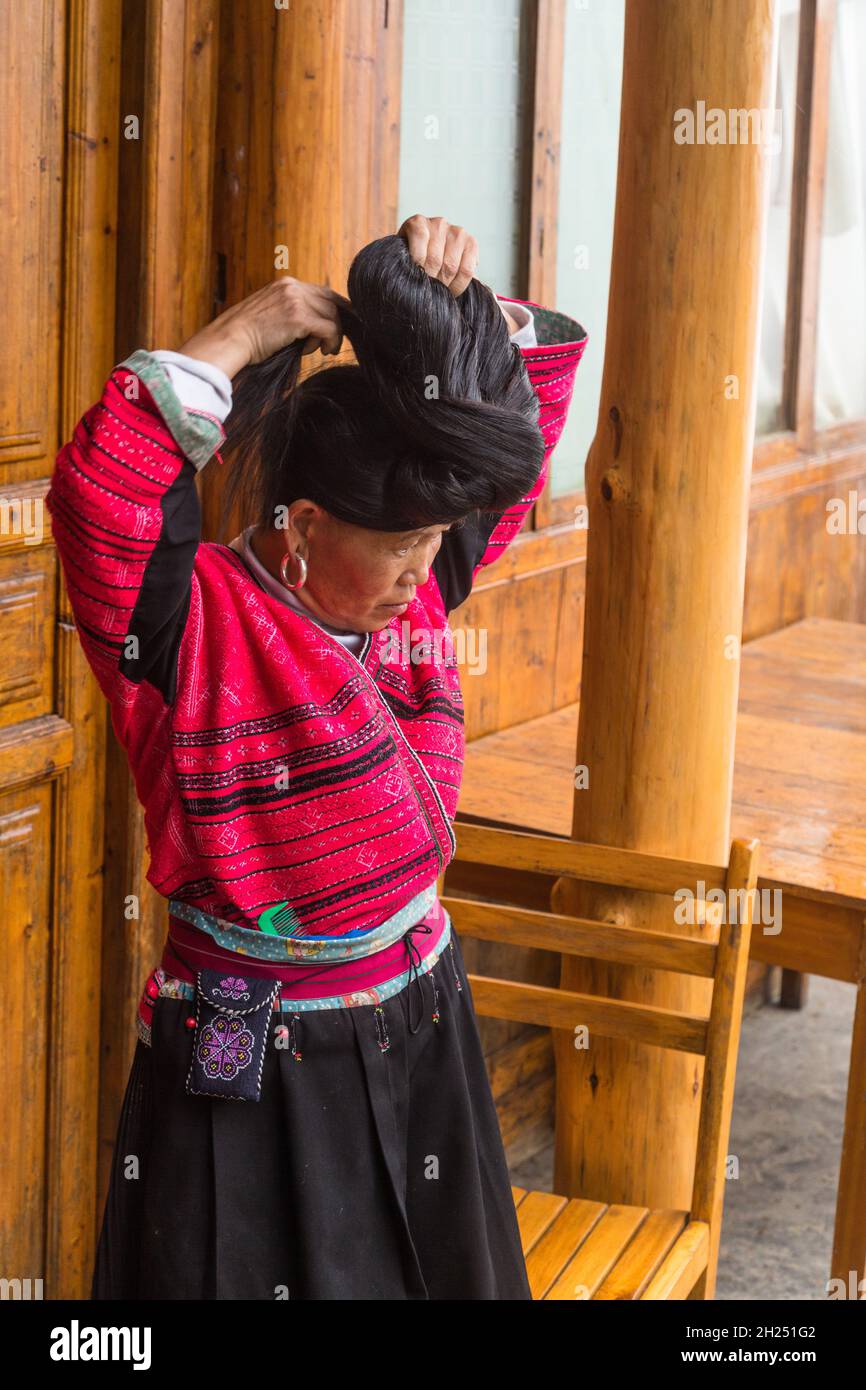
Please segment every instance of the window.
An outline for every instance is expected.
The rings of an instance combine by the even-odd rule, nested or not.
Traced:
[[[522,0],[405,0],[398,225],[411,214],[440,215],[474,233],[479,243],[478,277],[497,293],[521,297],[525,256],[521,233],[522,198],[532,133],[525,126],[532,94],[527,67],[528,48]]]
[[[585,462],[596,428],[601,388],[615,209],[624,28],[624,0],[606,0],[605,5],[588,7],[570,1],[566,9],[559,198],[556,308],[585,325],[592,341],[581,364],[580,389],[573,398],[565,428],[553,456],[551,466],[551,495],[555,497],[583,488]]]
[[[831,54],[827,148],[820,255],[815,395],[815,424],[818,429],[866,417],[866,3],[862,0],[838,0]]]
[[[757,362],[757,382],[756,434],[760,436],[787,428],[784,416],[784,379],[789,267],[789,250],[792,208],[792,188],[796,107],[799,16],[799,0],[780,0],[776,30],[776,74],[774,135],[776,139],[771,157],[769,197],[766,232],[767,241],[763,268],[759,350]]]
[[[616,193],[625,9],[625,0],[555,0],[405,0],[399,220],[416,211],[443,215],[472,229],[480,241],[479,276],[497,292],[541,300],[585,324],[591,339],[565,429],[552,458],[550,483],[535,509],[535,525],[542,527],[568,519],[584,485],[585,462],[597,425],[604,357]],[[775,0],[775,140],[770,163],[756,379],[756,471],[817,451],[816,432],[843,425],[853,440],[866,432],[866,0]],[[558,141],[559,161],[548,158]]]

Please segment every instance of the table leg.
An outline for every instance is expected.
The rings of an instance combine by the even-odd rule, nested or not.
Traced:
[[[866,979],[858,984],[852,1039],[845,1119],[837,1199],[831,1278],[844,1281],[847,1298],[866,1297],[866,1282],[856,1291],[861,1280],[866,1280]]]
[[[783,967],[780,997],[780,1007],[799,1010],[803,1008],[807,1002],[808,988],[808,975],[796,970]]]

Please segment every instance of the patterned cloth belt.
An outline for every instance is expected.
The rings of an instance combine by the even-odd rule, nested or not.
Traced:
[[[271,934],[265,931],[241,927],[206,913],[175,898],[169,899],[170,914],[189,923],[207,934],[222,947],[257,959],[283,965],[292,963],[305,964],[312,959],[319,961],[346,961],[364,958],[390,946],[427,915],[436,901],[437,885],[435,880],[383,923],[361,934],[353,933],[320,937],[306,936],[299,938]]]
[[[373,986],[338,994],[299,999],[284,996],[280,990],[273,1005],[273,1011],[287,1013],[318,1011],[340,1008],[376,1005],[398,993],[431,971],[447,948],[451,946],[453,963],[452,926],[449,914],[444,910],[444,924],[437,945],[419,962],[407,941],[407,952],[410,962],[409,967],[392,977]],[[195,1000],[197,986],[167,973],[163,968],[158,968],[150,975],[144,996],[150,1006],[157,995],[174,999]],[[150,1045],[149,1028],[145,1035],[139,1022],[139,1034]],[[462,989],[455,963],[454,974],[458,989]],[[410,1028],[414,1034],[418,1027],[412,1027],[410,1014]]]

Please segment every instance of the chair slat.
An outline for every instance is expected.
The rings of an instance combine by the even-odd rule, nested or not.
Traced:
[[[557,1194],[531,1190],[527,1192],[517,1207],[517,1214],[522,1250],[525,1256],[552,1224],[567,1204],[568,1199]]]
[[[476,1012],[480,1015],[571,1031],[577,1026],[586,1025],[592,1033],[607,1037],[628,1039],[645,1044],[698,1054],[705,1052],[707,1036],[707,1020],[665,1009],[543,986],[526,984],[469,973],[468,978]]]
[[[656,1209],[651,1211],[618,1261],[595,1294],[595,1301],[633,1301],[639,1299],[662,1264],[689,1221],[689,1212],[672,1209]]]
[[[618,1204],[609,1206],[552,1285],[546,1295],[547,1301],[567,1301],[592,1298],[619,1259],[648,1215],[648,1208]]]
[[[617,963],[711,978],[716,968],[716,944],[711,942],[575,917],[458,897],[444,896],[440,900],[460,934],[476,938],[552,950],[565,954],[598,958]]]
[[[576,1198],[567,1202],[531,1250],[524,1250],[528,1278],[533,1299],[542,1300],[572,1259],[587,1236],[607,1210],[607,1204]]]
[[[727,888],[729,901],[738,901],[739,892],[745,890],[745,917],[743,921],[731,921],[722,929],[709,1019],[691,1208],[694,1220],[710,1224],[711,1229],[705,1298],[713,1299],[717,1264],[727,1155],[752,926],[753,890],[757,882],[758,864],[758,842],[734,840],[732,846]]]
[[[691,1221],[686,1228],[641,1296],[642,1300],[658,1301],[665,1300],[684,1300],[688,1298],[698,1279],[707,1266],[710,1229],[706,1223]]]
[[[455,858],[510,869],[540,872],[664,894],[672,894],[685,887],[693,888],[702,881],[708,889],[724,888],[726,881],[727,866],[664,857],[610,846],[596,845],[561,837],[482,826],[458,820],[454,826],[457,842]]]

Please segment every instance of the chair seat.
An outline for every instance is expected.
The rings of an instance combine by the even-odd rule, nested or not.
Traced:
[[[709,1224],[691,1219],[690,1212],[605,1203],[512,1187],[526,1266],[533,1299],[664,1300],[686,1299],[707,1266],[709,1247]]]

